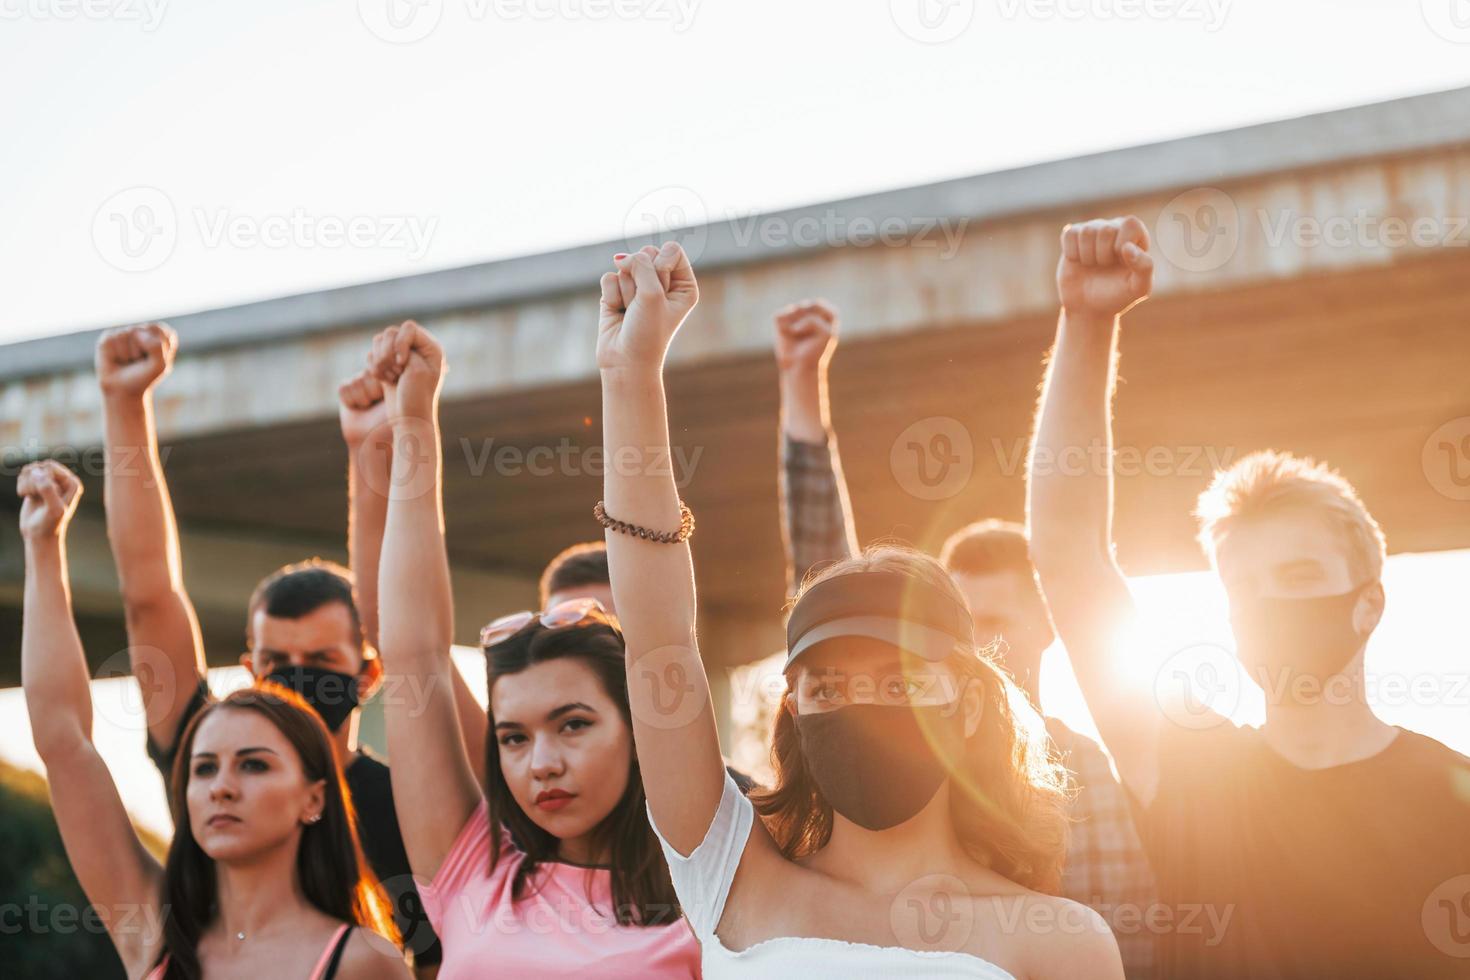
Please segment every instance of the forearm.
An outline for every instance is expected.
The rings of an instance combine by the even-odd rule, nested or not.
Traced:
[[[650,465],[651,461],[668,458],[669,436],[663,380],[658,368],[605,370],[602,375],[605,464],[604,506],[612,518],[656,531],[671,532],[680,526],[680,497],[668,467]],[[695,588],[690,550],[687,543],[669,544],[647,541],[631,535],[609,532],[606,536],[611,583],[619,617],[629,641],[629,659],[648,651],[674,646],[693,647],[695,622]]]
[[[1029,474],[1029,503],[1033,554],[1043,575],[1059,566],[1071,566],[1078,558],[1111,560],[1111,524],[1113,493],[1111,409],[1116,359],[1116,323],[1071,317],[1063,311],[1044,386]]]
[[[377,649],[379,639],[378,582],[380,562],[388,511],[388,499],[375,488],[388,486],[391,475],[391,449],[387,447],[348,445],[349,532],[348,537],[349,560],[356,586],[358,607],[367,643]],[[380,468],[381,479],[371,480],[365,478],[364,471],[369,466]]]
[[[788,595],[793,595],[812,568],[849,557],[859,550],[854,520],[834,434],[829,433],[827,443],[813,444],[794,439],[787,433],[783,433],[778,484],[781,508]]]
[[[55,757],[90,739],[92,707],[89,678],[81,641],[73,618],[64,544],[54,540],[25,543],[26,573],[23,604],[22,657],[22,682],[36,746],[44,761]]]
[[[824,370],[793,369],[781,371],[779,380],[781,397],[781,425],[786,435],[798,441],[815,444],[827,441],[831,426],[827,376]]]
[[[395,441],[410,440],[417,443],[412,452],[394,453],[390,499],[387,503],[379,575],[380,640],[386,667],[394,673],[408,672],[413,664],[448,662],[453,636],[453,606],[442,509],[442,455],[437,426],[420,423],[395,423]],[[432,480],[426,480],[421,467],[432,467]]]
[[[106,446],[105,501],[108,535],[117,565],[125,602],[143,604],[182,590],[182,576],[176,524],[166,485],[156,439],[151,394],[139,396],[104,396],[104,431]]]

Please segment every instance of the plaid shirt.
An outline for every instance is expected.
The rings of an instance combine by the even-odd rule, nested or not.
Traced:
[[[1126,793],[1112,773],[1111,763],[1101,747],[1054,718],[1046,718],[1047,729],[1071,775],[1077,795],[1072,807],[1073,824],[1062,881],[1061,895],[1093,908],[1113,925],[1128,980],[1149,980],[1155,976],[1155,938],[1146,928],[1147,917],[1156,900],[1154,879],[1137,833]],[[780,487],[786,551],[788,594],[794,594],[804,577],[814,569],[857,553],[856,534],[835,441],[830,435],[825,445],[797,442],[782,433]]]

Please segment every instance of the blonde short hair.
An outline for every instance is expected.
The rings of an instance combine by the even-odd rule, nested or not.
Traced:
[[[1352,575],[1362,582],[1380,579],[1387,551],[1384,532],[1363,503],[1354,487],[1335,470],[1314,460],[1272,450],[1252,454],[1236,462],[1230,469],[1218,472],[1209,488],[1200,496],[1195,513],[1200,522],[1199,540],[1212,562],[1216,561],[1218,544],[1233,526],[1289,508],[1319,513],[1344,542]]]

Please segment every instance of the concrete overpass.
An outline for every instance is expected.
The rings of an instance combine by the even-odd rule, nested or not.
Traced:
[[[782,587],[776,496],[776,389],[769,312],[801,296],[824,295],[843,308],[845,341],[833,368],[837,423],[863,538],[895,534],[927,546],[978,515],[1022,516],[1022,457],[1037,382],[1056,316],[1053,274],[1060,225],[1091,216],[1134,211],[1154,228],[1160,262],[1155,298],[1130,317],[1120,411],[1119,539],[1125,568],[1137,573],[1201,567],[1188,511],[1216,463],[1268,445],[1327,457],[1360,487],[1398,552],[1470,547],[1470,420],[1470,353],[1470,88],[761,215],[720,218],[680,233],[696,256],[704,300],[674,346],[669,387],[674,434],[700,530],[694,540],[707,654],[715,664],[739,664],[779,648]],[[597,278],[621,241],[179,316],[182,356],[157,398],[170,482],[183,531],[186,571],[214,663],[232,663],[242,646],[243,603],[258,576],[310,553],[343,558],[345,454],[335,427],[335,384],[357,367],[375,329],[412,315],[444,339],[452,362],[444,409],[449,538],[462,643],[492,614],[533,604],[537,572],[561,546],[597,536],[599,398],[593,354]],[[21,567],[12,489],[20,459],[52,454],[78,464],[90,486],[72,548],[79,614],[94,664],[124,649],[120,609],[101,517],[100,421],[90,331],[0,348],[0,442],[6,449],[0,520],[0,685],[17,683]]]

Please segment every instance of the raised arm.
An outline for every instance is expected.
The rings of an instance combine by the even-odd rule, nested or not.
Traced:
[[[461,735],[452,681],[457,672],[450,658],[453,630],[453,607],[442,508],[442,454],[438,416],[439,394],[446,365],[442,348],[428,332],[412,321],[383,331],[374,339],[373,372],[383,385],[393,441],[392,464],[379,581],[380,642],[386,676],[384,705],[395,806],[412,872],[431,881],[481,797]]]
[[[610,530],[606,536],[612,590],[627,645],[628,686],[637,755],[653,820],[666,841],[686,856],[703,840],[718,807],[725,777],[708,685],[695,636],[696,591],[688,541],[670,545]],[[669,459],[669,439],[662,371],[668,343],[698,301],[697,286],[689,260],[677,242],[617,258],[618,272],[603,275],[597,357],[602,381],[605,466],[604,506],[608,517],[660,533],[681,528],[680,498],[671,471],[657,461]]]
[[[148,734],[156,748],[170,752],[190,702],[204,675],[203,645],[195,611],[184,587],[178,531],[158,449],[153,406],[153,388],[170,371],[177,348],[176,334],[164,324],[155,323],[109,331],[98,342],[95,361],[103,405],[106,448],[105,498],[106,526],[121,584],[132,671],[141,688]]]
[[[776,350],[781,396],[781,468],[778,480],[782,512],[788,595],[793,595],[811,568],[848,557],[857,552],[857,538],[830,417],[828,369],[837,344],[838,312],[823,300],[813,300],[787,306],[775,314]]]
[[[388,508],[388,491],[392,478],[392,430],[381,382],[375,377],[371,366],[339,386],[341,429],[348,453],[349,553],[357,595],[357,603],[368,645],[377,651],[379,642],[378,613],[379,568]],[[457,669],[450,672],[462,735],[477,783],[484,784],[486,715]]]
[[[69,861],[90,902],[97,906],[130,976],[139,976],[160,950],[162,937],[128,924],[157,922],[163,871],[137,838],[111,775],[91,739],[92,711],[88,671],[72,613],[65,544],[66,531],[81,494],[81,484],[71,472],[52,461],[28,465],[19,476],[16,490],[23,499],[20,519],[26,566],[22,644],[22,682],[36,749],[46,767],[52,804]]]
[[[1062,309],[1042,395],[1029,474],[1030,533],[1033,558],[1054,620],[1096,724],[1125,781],[1142,803],[1151,802],[1157,782],[1157,740],[1159,710],[1149,690],[1130,682],[1117,659],[1130,653],[1119,644],[1136,611],[1124,577],[1115,560],[1112,543],[1113,482],[1111,416],[1118,325],[1122,314],[1149,295],[1153,269],[1146,227],[1135,217],[1066,226],[1057,273]]]

